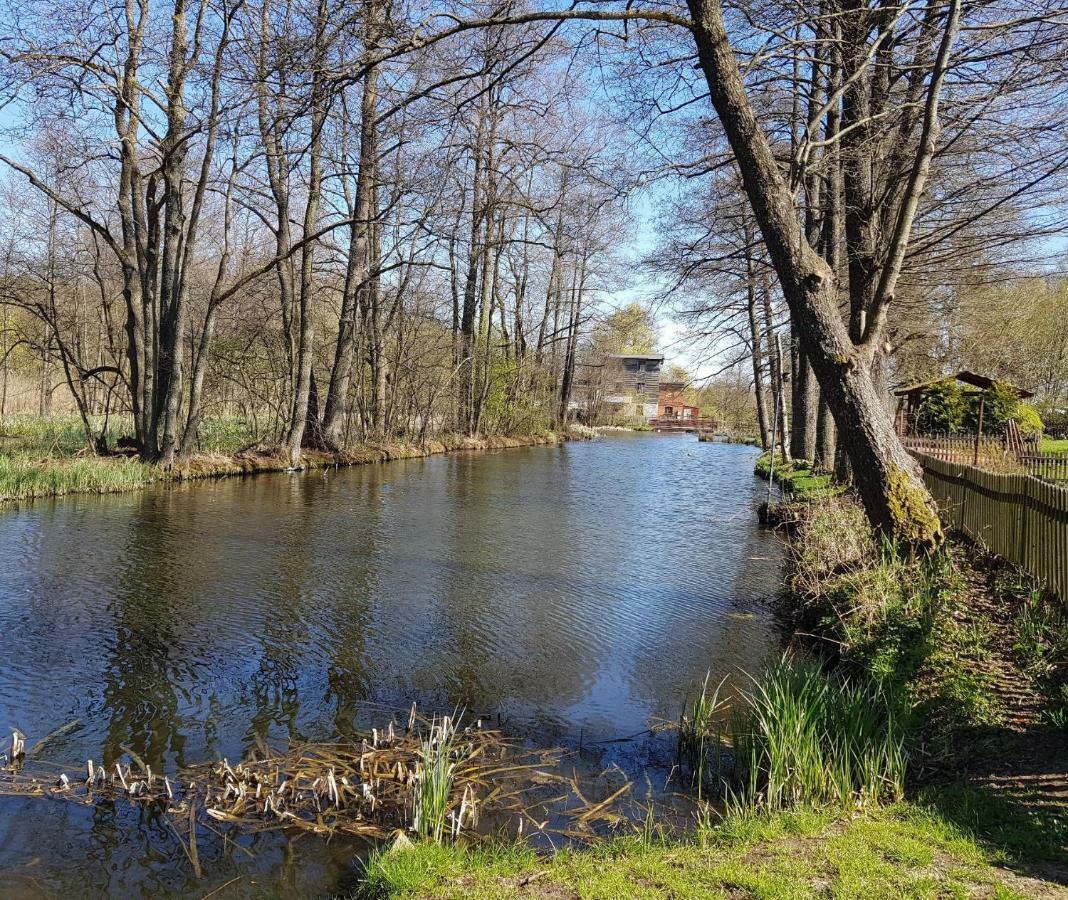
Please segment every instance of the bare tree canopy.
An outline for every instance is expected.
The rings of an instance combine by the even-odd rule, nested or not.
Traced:
[[[747,366],[761,436],[771,442],[768,383],[791,381],[790,451],[853,475],[872,523],[907,541],[928,546],[940,540],[937,519],[913,461],[895,435],[886,400],[895,375],[949,356],[939,311],[951,307],[981,319],[989,284],[1044,273],[1063,233],[1068,165],[1064,72],[1068,17],[1054,0],[762,3],[423,4],[373,0],[352,4],[266,0],[104,1],[6,4],[0,34],[0,100],[5,106],[5,348],[4,362],[62,377],[91,442],[103,449],[93,421],[102,413],[128,416],[142,458],[168,467],[190,455],[205,416],[221,411],[257,418],[296,466],[303,450],[407,434],[531,430],[568,422],[604,348],[604,324],[627,291],[655,284],[680,323],[727,370]],[[1047,391],[1063,391],[1064,380],[1049,374]],[[787,351],[773,353],[781,330]]]

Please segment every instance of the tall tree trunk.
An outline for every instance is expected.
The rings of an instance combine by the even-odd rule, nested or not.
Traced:
[[[291,466],[299,466],[307,429],[313,362],[314,320],[313,309],[315,241],[305,240],[301,247],[300,280],[297,314],[299,320],[296,377],[291,418],[285,440],[285,450]],[[309,149],[309,177],[302,233],[305,239],[314,233],[318,222],[322,175],[322,142],[328,102],[325,66],[325,41],[327,6],[325,0],[319,0],[316,22],[316,32],[311,95],[311,139]],[[316,447],[322,445],[321,434],[307,435]]]
[[[342,434],[350,409],[349,395],[356,344],[356,322],[360,319],[359,298],[365,287],[370,270],[368,234],[372,225],[371,198],[377,171],[377,126],[378,68],[370,65],[365,74],[361,96],[359,143],[359,158],[352,215],[355,221],[351,224],[347,263],[334,359],[329,382],[323,421],[323,437],[332,446],[342,445]],[[373,44],[377,30],[377,0],[364,0],[364,17],[368,21],[366,43]]]
[[[751,354],[757,418],[762,449],[771,448],[770,422],[767,404],[767,397],[764,385],[764,375],[763,329],[759,322],[757,284],[757,278],[753,253],[753,243],[757,237],[752,233],[748,217],[746,219],[744,232],[746,260],[747,310],[750,335]]]
[[[855,472],[858,489],[870,522],[881,531],[910,544],[933,547],[943,538],[937,511],[924,485],[917,462],[903,449],[872,382],[870,350],[853,343],[838,311],[834,273],[805,240],[798,240],[798,227],[792,194],[783,178],[766,137],[749,102],[736,58],[730,45],[718,0],[689,0],[698,55],[712,101],[735,156],[745,188],[804,348],[839,428],[839,438],[848,453]]]
[[[572,291],[570,306],[566,347],[561,378],[557,420],[561,427],[567,427],[576,364],[579,324],[582,308],[582,301],[587,275],[588,253],[583,253]]]
[[[836,436],[835,424],[826,400],[821,395],[818,403],[816,440],[813,461],[814,468],[823,472],[834,471]]]
[[[797,346],[791,391],[792,426],[791,431],[791,453],[794,458],[812,461],[815,453],[819,388],[806,354],[800,346],[800,340],[794,340]]]

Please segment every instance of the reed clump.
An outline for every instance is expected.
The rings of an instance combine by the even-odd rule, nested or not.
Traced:
[[[475,803],[469,799],[469,791],[466,785],[459,810],[450,813],[450,806],[456,783],[457,751],[457,732],[455,723],[449,716],[432,722],[429,733],[420,748],[414,775],[413,809],[412,818],[413,829],[422,839],[440,843],[445,835],[447,820],[451,815],[454,835],[462,825],[466,814],[474,820]]]
[[[680,769],[696,787],[699,800],[703,798],[705,780],[711,772],[718,771],[720,759],[719,751],[721,746],[719,725],[728,703],[720,697],[726,678],[710,688],[710,671],[705,677],[700,689],[691,699],[687,697],[678,725],[677,763]]]
[[[856,807],[902,800],[908,759],[906,717],[899,703],[878,685],[824,672],[817,660],[787,655],[758,678],[733,716],[729,727],[735,758],[734,782],[728,793],[730,805],[738,810],[780,810],[802,805]]]
[[[155,480],[156,475],[151,467],[132,460],[110,458],[86,457],[64,460],[40,460],[17,456],[0,455],[0,501],[22,500],[75,493],[107,493],[123,491],[143,486]]]
[[[705,784],[726,801],[728,813],[737,815],[760,811],[774,812],[801,806],[834,806],[849,810],[903,798],[908,755],[908,715],[902,703],[873,682],[825,672],[818,660],[789,653],[762,673],[729,705],[719,698],[725,682],[710,691],[707,681],[681,717],[678,744],[680,767],[692,775],[700,796]]]

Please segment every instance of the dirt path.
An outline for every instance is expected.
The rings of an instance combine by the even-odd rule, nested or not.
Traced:
[[[1068,832],[1068,729],[1053,725],[1043,717],[1048,704],[1041,680],[1031,671],[1017,646],[1020,637],[1017,622],[1022,597],[1008,597],[996,587],[1000,565],[970,550],[964,553],[961,563],[967,582],[967,602],[955,613],[961,624],[985,629],[990,636],[980,663],[993,677],[991,685],[1001,710],[1000,723],[977,732],[968,743],[968,755],[960,757],[956,776],[969,786],[987,789],[1005,822],[1003,838],[1016,839],[1024,846],[1048,842],[1051,846],[1034,861],[1019,867],[1017,878],[1035,877],[1049,881],[1044,893],[1035,893],[1035,885],[1025,892],[1029,896],[1068,896],[1068,848],[1064,839]],[[1052,660],[1055,670],[1067,660]]]

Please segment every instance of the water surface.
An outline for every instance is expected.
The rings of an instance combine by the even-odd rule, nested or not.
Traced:
[[[641,732],[660,719],[675,719],[683,693],[704,675],[756,670],[777,640],[768,605],[780,583],[778,540],[757,528],[754,510],[766,487],[751,476],[755,450],[677,435],[615,437],[590,443],[438,457],[317,473],[224,480],[106,497],[76,497],[0,512],[0,726],[18,726],[32,741],[72,721],[78,724],[48,746],[47,757],[55,761],[116,760],[129,746],[158,771],[217,757],[238,758],[259,740],[324,740],[377,721],[415,700],[427,711],[465,709],[532,743],[585,747]],[[0,798],[0,878],[5,895],[204,893],[237,879],[221,893],[332,893],[351,877],[351,847],[290,845],[277,835],[242,841],[258,858],[225,847],[203,848],[205,879],[195,883],[165,822],[129,811]]]

